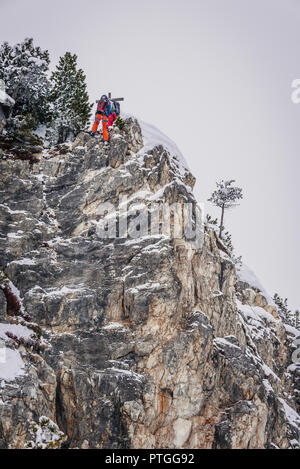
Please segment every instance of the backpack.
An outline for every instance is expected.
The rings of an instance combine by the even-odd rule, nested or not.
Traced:
[[[113,101],[113,112],[117,113],[116,114],[116,116],[119,116],[120,114],[120,103],[117,101]]]
[[[106,95],[102,95],[99,101],[98,102],[97,109],[97,113],[99,113],[103,114],[107,111],[110,104],[108,97]]]

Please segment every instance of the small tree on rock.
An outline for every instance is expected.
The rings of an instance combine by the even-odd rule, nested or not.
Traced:
[[[70,137],[74,137],[78,132],[86,127],[90,119],[92,104],[89,104],[89,100],[86,83],[86,77],[81,69],[77,70],[77,55],[66,52],[64,56],[59,58],[59,63],[56,68],[51,77],[52,88],[50,101],[51,101],[53,120],[48,129],[47,136],[51,143],[63,143]]]
[[[237,200],[243,199],[242,188],[235,186],[231,186],[236,180],[230,180],[226,181],[222,180],[216,183],[217,188],[212,194],[208,201],[212,203],[216,206],[221,208],[221,219],[219,229],[219,237],[222,238],[222,232],[224,228],[224,217],[225,209],[231,208],[237,205]]]
[[[276,293],[275,292],[273,299],[277,307],[279,315],[284,323],[288,324],[296,328],[296,329],[300,329],[300,314],[298,310],[294,311],[290,310],[288,304],[288,299],[286,298],[284,299],[281,297]]]
[[[25,449],[60,449],[63,443],[66,441],[67,437],[51,419],[45,416],[41,416],[38,423],[33,421],[30,423],[29,430],[32,439],[25,444]]]

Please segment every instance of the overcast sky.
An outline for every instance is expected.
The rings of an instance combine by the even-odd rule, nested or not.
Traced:
[[[49,50],[53,67],[66,50],[76,53],[86,74],[91,101],[108,91],[126,97],[123,109],[157,126],[178,144],[197,180],[195,193],[199,202],[206,201],[215,185],[215,181],[222,178],[234,178],[244,190],[244,199],[239,207],[227,214],[225,224],[232,234],[235,247],[244,260],[256,273],[271,295],[276,291],[282,296],[287,296],[293,308],[299,308],[299,276],[300,228],[298,204],[299,196],[300,105],[291,102],[291,82],[300,76],[300,0],[104,0],[0,0],[0,42],[6,40],[12,44],[21,41],[26,37],[33,37],[37,45]],[[217,212],[207,204],[207,208],[214,216]]]

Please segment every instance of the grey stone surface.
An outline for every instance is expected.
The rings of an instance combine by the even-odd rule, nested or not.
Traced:
[[[124,130],[113,129],[108,147],[84,132],[78,135],[71,149],[62,155],[56,150],[43,151],[35,165],[20,160],[0,159],[0,267],[5,275],[0,277],[0,319],[2,328],[20,326],[25,330],[14,329],[16,338],[7,337],[6,346],[20,353],[24,364],[24,371],[12,381],[0,381],[0,447],[23,448],[30,439],[29,424],[44,415],[55,421],[67,437],[64,446],[70,448],[174,448],[243,448],[294,447],[299,436],[297,426],[285,412],[281,398],[295,411],[299,408],[299,367],[291,367],[291,337],[287,335],[280,318],[270,323],[264,316],[256,323],[237,308],[236,295],[246,304],[261,308],[261,312],[276,314],[260,293],[237,281],[234,264],[220,254],[214,233],[207,227],[202,249],[195,249],[185,240],[149,235],[136,239],[124,238],[102,239],[96,234],[102,205],[109,201],[117,210],[120,196],[126,196],[133,212],[140,202],[148,206],[152,200],[171,203],[195,202],[192,189],[196,179],[187,171],[181,171],[175,158],[162,145],[144,153],[140,127],[135,119],[127,119]],[[6,301],[21,303],[16,314],[7,314]],[[8,301],[3,292],[9,284],[13,295]],[[26,338],[31,330],[33,344]]]

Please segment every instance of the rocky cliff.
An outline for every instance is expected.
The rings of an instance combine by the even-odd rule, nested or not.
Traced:
[[[282,323],[274,306],[262,289],[238,273],[234,264],[212,229],[206,226],[201,246],[196,247],[185,238],[146,231],[135,237],[120,236],[120,219],[116,226],[116,237],[99,237],[98,227],[106,215],[101,208],[109,203],[120,210],[120,198],[126,197],[131,221],[151,202],[176,204],[195,203],[192,191],[195,180],[171,146],[164,139],[161,144],[144,140],[139,123],[128,117],[123,131],[114,129],[108,146],[84,133],[79,135],[71,148],[44,150],[32,157],[23,158],[9,150],[0,150],[1,181],[0,194],[0,341],[0,448],[43,447],[96,448],[299,448],[300,367],[292,363],[293,341],[298,332]]]

